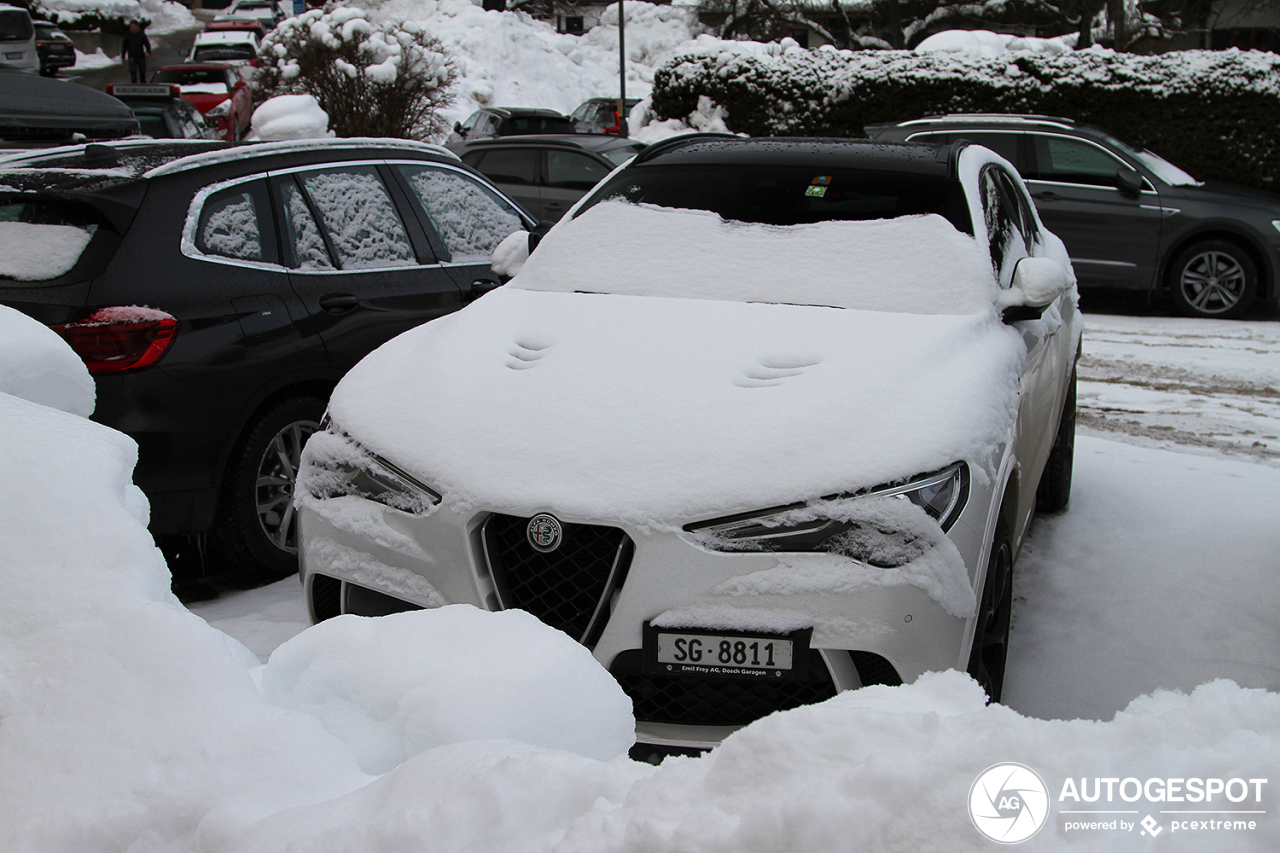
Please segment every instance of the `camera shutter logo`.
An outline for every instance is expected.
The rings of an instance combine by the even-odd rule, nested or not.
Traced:
[[[1047,788],[1041,777],[1033,769],[1017,763],[1000,763],[992,766],[979,775],[971,787],[968,802],[970,817],[976,829],[990,840],[1005,844],[1019,843],[1032,837],[1045,825],[1049,814],[1050,802]]]
[[[554,516],[544,513],[540,513],[529,520],[526,530],[528,543],[538,552],[547,553],[554,551],[560,546],[563,536],[563,531],[560,523]]]

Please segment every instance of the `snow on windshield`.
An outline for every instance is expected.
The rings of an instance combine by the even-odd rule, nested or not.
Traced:
[[[73,268],[93,236],[94,230],[77,226],[0,221],[0,277],[20,281],[46,281],[63,276]]]
[[[1197,180],[1187,172],[1151,152],[1144,149],[1140,151],[1130,151],[1137,159],[1161,180],[1172,186],[1200,186],[1203,182]]]
[[[887,220],[824,222],[789,227],[725,222],[711,212],[666,209],[611,201],[594,206],[575,219],[563,221],[546,236],[511,285],[528,290],[605,292],[617,294],[814,305],[917,314],[975,314],[992,311],[997,290],[989,258],[976,242],[936,214]],[[583,247],[628,261],[586,274],[582,264]]]

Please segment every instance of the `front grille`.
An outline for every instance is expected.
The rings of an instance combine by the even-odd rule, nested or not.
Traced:
[[[718,725],[744,725],[775,711],[786,710],[823,701],[837,694],[835,686],[819,651],[810,649],[809,676],[804,680],[771,681],[646,674],[641,671],[642,654],[640,650],[623,651],[616,657],[610,670],[633,703],[635,718],[642,722]]]
[[[523,609],[588,646],[593,645],[605,625],[608,600],[621,585],[630,562],[633,544],[622,530],[610,527],[561,522],[562,542],[554,552],[542,553],[531,547],[526,534],[529,519],[495,513],[487,519],[482,528],[485,555],[503,607]]]

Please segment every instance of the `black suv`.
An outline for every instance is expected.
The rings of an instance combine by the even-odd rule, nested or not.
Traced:
[[[1180,313],[1194,317],[1234,318],[1243,315],[1255,298],[1274,301],[1280,294],[1280,196],[1228,184],[1202,183],[1155,154],[1129,146],[1102,128],[1078,124],[1069,119],[1030,115],[974,114],[942,116],[866,127],[869,137],[886,141],[947,142],[963,139],[979,143],[1009,160],[1024,178],[1044,225],[1065,242],[1081,286],[1117,287],[1169,294]]]
[[[450,148],[460,155],[464,162],[480,171],[539,220],[556,221],[579,199],[616,168],[645,148],[644,144],[614,135],[584,133],[571,135],[538,135],[505,137],[450,144]]]
[[[490,253],[507,234],[533,226],[527,214],[444,148],[403,141],[339,139],[236,145],[219,142],[127,142],[69,147],[0,157],[0,227],[13,222],[52,247],[46,264],[0,262],[0,300],[54,327],[84,359],[97,382],[97,420],[131,435],[140,444],[135,479],[151,501],[151,529],[163,545],[190,544],[197,533],[231,565],[276,577],[296,568],[292,481],[303,441],[319,426],[332,385],[361,357],[397,333],[459,308],[500,283],[490,268]]]

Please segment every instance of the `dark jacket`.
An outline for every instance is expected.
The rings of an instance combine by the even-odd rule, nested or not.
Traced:
[[[124,34],[122,42],[122,56],[130,60],[143,60],[151,51],[151,45],[144,31],[135,32],[129,31]]]

